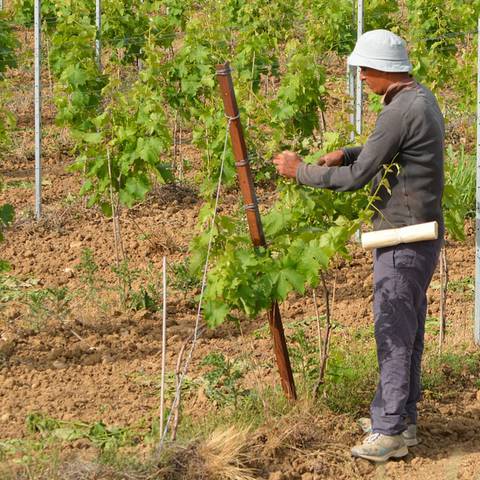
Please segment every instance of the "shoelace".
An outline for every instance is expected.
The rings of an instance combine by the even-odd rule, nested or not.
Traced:
[[[379,438],[381,434],[379,433],[372,433],[365,439],[365,443],[373,443]]]

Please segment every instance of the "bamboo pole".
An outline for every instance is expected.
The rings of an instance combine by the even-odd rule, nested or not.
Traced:
[[[228,119],[233,151],[236,161],[236,167],[245,207],[248,224],[252,241],[255,247],[266,246],[253,180],[249,162],[247,150],[232,81],[230,65],[226,62],[217,66],[217,77],[220,87],[226,115]],[[273,340],[274,350],[284,392],[289,399],[295,400],[297,396],[281,317],[278,302],[275,301],[271,307],[268,315],[270,328]]]

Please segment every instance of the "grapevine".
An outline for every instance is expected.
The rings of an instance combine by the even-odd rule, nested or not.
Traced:
[[[0,108],[0,144],[4,144],[9,143],[9,132],[15,125],[15,117],[11,111],[4,105],[8,97],[8,83],[5,78],[5,74],[9,68],[14,68],[18,65],[15,51],[18,47],[19,43],[14,34],[9,16],[4,12],[0,12],[0,85],[2,89]]]
[[[211,199],[218,178],[224,144],[225,120],[215,81],[215,64],[229,60],[234,69],[234,80],[250,152],[250,162],[257,178],[268,180],[272,178],[271,155],[287,147],[308,156],[311,151],[324,152],[344,144],[341,134],[329,133],[322,117],[331,94],[326,86],[328,59],[351,52],[356,36],[351,1],[330,2],[245,0],[207,1],[199,8],[195,2],[147,1],[141,3],[104,0],[102,22],[103,72],[99,68],[95,53],[96,30],[92,0],[44,2],[45,14],[55,18],[51,28],[50,64],[56,80],[55,92],[58,124],[70,128],[77,157],[72,168],[85,174],[81,193],[89,197],[88,206],[99,205],[105,214],[112,215],[112,195],[126,208],[144,200],[154,183],[174,181],[170,158],[173,130],[172,119],[188,132],[202,159],[197,180],[206,203],[198,222],[202,232],[191,244],[191,270],[196,271],[204,259],[208,235],[204,225],[212,218]],[[236,311],[253,317],[276,300],[284,300],[291,290],[301,293],[317,284],[319,272],[326,269],[335,253],[347,254],[346,243],[362,221],[369,220],[371,201],[366,191],[344,194],[334,194],[279,182],[279,199],[263,217],[268,248],[252,250],[240,213],[219,217],[214,227],[213,264],[206,293],[205,314],[210,325],[218,325]],[[408,36],[411,46],[416,75],[434,89],[446,83],[449,71],[466,67],[456,60],[471,58],[473,48],[458,49],[448,32],[470,30],[478,2],[448,5],[442,0],[431,2],[408,0]],[[368,2],[365,28],[395,28],[401,13],[395,0]],[[222,181],[226,188],[232,188],[235,178],[234,157],[228,144]],[[459,232],[459,216],[446,215],[450,230]],[[446,188],[445,205],[454,212],[454,192]],[[27,16],[32,0],[18,2],[20,14]],[[459,75],[466,103],[471,102],[472,92]],[[349,130],[341,124],[340,133]],[[137,63],[138,71],[128,66]]]
[[[171,176],[168,163],[161,160],[170,149],[171,139],[163,107],[165,100],[156,87],[155,64],[156,55],[147,49],[146,64],[135,84],[124,93],[109,94],[110,101],[103,113],[92,120],[98,132],[84,135],[85,153],[77,159],[75,168],[85,169],[86,181],[83,186],[81,192],[90,196],[89,205],[100,204],[105,213],[111,215],[111,206],[108,199],[111,187],[119,196],[120,202],[128,207],[143,199],[152,186],[152,176],[162,183],[171,180]],[[107,94],[109,88],[115,88],[113,83],[107,89]]]
[[[96,131],[92,120],[101,109],[102,91],[108,81],[107,77],[101,74],[95,59],[94,41],[96,37],[96,28],[90,14],[89,2],[79,1],[68,1],[62,3],[62,7],[58,10],[58,22],[56,30],[52,37],[52,46],[49,59],[52,70],[57,79],[55,102],[58,110],[57,120],[60,125],[71,127],[73,136]]]

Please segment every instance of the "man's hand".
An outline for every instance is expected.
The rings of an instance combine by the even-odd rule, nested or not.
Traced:
[[[343,150],[338,150],[329,153],[321,157],[318,161],[318,165],[330,167],[335,166],[339,166],[343,165],[344,155],[344,154]]]
[[[296,178],[296,172],[298,167],[302,160],[299,155],[293,152],[289,151],[283,151],[282,153],[277,155],[273,160],[273,162],[278,173],[283,176],[289,178]]]

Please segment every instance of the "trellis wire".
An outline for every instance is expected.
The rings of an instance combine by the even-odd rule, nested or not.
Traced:
[[[178,406],[181,391],[196,344],[199,336],[201,313],[204,293],[207,283],[207,275],[208,271],[210,254],[213,242],[215,222],[217,214],[224,168],[228,142],[228,138],[231,119],[228,119],[228,123],[226,129],[222,156],[217,186],[216,194],[209,239],[203,271],[201,288],[198,305],[196,318],[191,346],[186,359],[178,382],[176,387],[175,394],[170,411],[165,424],[156,453],[159,455],[163,448],[173,414]]]

